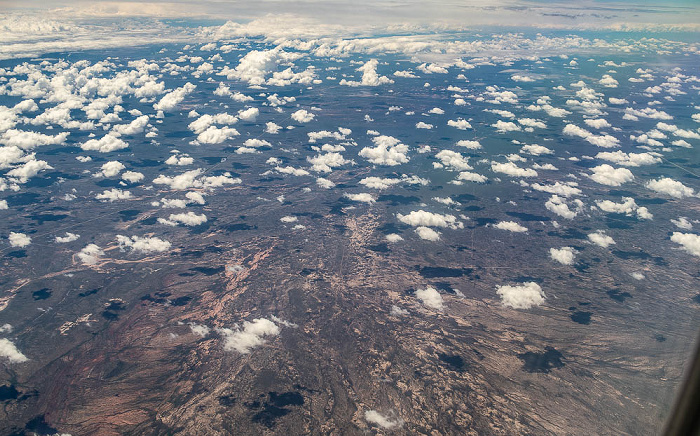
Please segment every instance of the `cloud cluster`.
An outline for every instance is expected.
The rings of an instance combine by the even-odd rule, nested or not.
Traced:
[[[573,204],[574,210],[570,209],[566,199],[555,194],[550,197],[550,198],[545,204],[546,209],[564,218],[569,219],[573,219],[580,211],[583,207],[583,202],[578,199],[572,200],[571,203]]]
[[[169,176],[161,175],[154,179],[153,183],[157,185],[165,185],[174,190],[184,190],[192,188],[214,188],[229,185],[241,184],[241,179],[232,177],[230,173],[225,173],[218,176],[203,176],[203,169],[196,169],[174,176]]]
[[[636,213],[638,219],[653,219],[653,215],[649,212],[647,208],[638,206],[633,198],[629,197],[622,197],[622,203],[618,203],[608,200],[597,200],[596,203],[597,207],[604,211],[609,213],[624,214],[628,216],[632,216]]]
[[[401,143],[398,139],[391,136],[381,135],[371,138],[376,147],[364,147],[358,154],[362,157],[366,158],[370,163],[381,165],[394,166],[409,162],[408,154],[408,146]]]

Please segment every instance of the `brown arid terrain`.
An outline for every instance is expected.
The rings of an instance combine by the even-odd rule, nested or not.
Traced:
[[[653,325],[647,317],[649,311],[664,310],[670,299],[692,298],[681,291],[691,285],[675,282],[660,299],[651,289],[622,288],[603,300],[607,290],[621,286],[606,264],[591,265],[600,273],[595,283],[573,272],[569,278],[536,265],[507,271],[512,278],[536,273],[538,278],[570,284],[547,295],[573,306],[567,311],[548,305],[526,312],[503,308],[496,300],[493,283],[505,273],[493,248],[474,250],[455,240],[438,253],[423,252],[420,246],[404,247],[381,245],[382,205],[363,210],[342,208],[331,214],[308,217],[314,228],[282,236],[251,229],[232,233],[220,230],[192,240],[168,255],[119,261],[105,259],[90,267],[76,265],[61,272],[66,293],[45,322],[34,322],[32,329],[42,356],[23,368],[9,368],[5,378],[16,392],[3,402],[2,432],[48,428],[73,435],[168,434],[196,435],[319,434],[579,434],[583,425],[590,434],[652,434],[680,379],[683,356],[666,353],[655,332],[662,329],[665,336],[684,335],[682,327]],[[280,328],[279,336],[266,336],[264,344],[245,353],[225,349],[220,331],[250,319],[274,317]],[[414,297],[416,287],[436,285],[444,296],[444,310],[427,308]],[[364,419],[368,410],[377,410],[391,421],[383,429]],[[485,228],[470,224],[466,233],[470,242],[484,236]],[[572,313],[586,312],[591,324],[574,323]],[[35,287],[60,275],[52,274],[23,287]],[[206,333],[196,334],[191,325],[208,326]],[[91,282],[106,284],[91,294]],[[650,260],[647,274],[655,274],[655,264]],[[54,284],[54,298],[62,291]]]

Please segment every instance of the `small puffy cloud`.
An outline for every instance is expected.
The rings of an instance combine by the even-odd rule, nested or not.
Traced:
[[[606,87],[611,88],[617,88],[618,84],[620,83],[611,76],[606,74],[602,78],[598,83]]]
[[[569,247],[563,247],[559,249],[554,248],[550,248],[550,255],[551,259],[560,263],[564,265],[569,265],[573,264],[574,259],[576,252],[575,248]]]
[[[397,77],[408,78],[419,78],[419,76],[417,76],[412,72],[408,70],[404,70],[406,71],[396,71],[392,74]]]
[[[461,118],[456,119],[458,120],[448,120],[447,125],[451,127],[454,127],[461,130],[471,129],[472,125],[467,121]]]
[[[643,273],[637,272],[633,272],[629,274],[631,275],[630,276],[636,280],[643,280],[646,278]]]
[[[601,118],[597,119],[585,119],[584,121],[589,127],[599,129],[607,128],[611,127],[610,123],[606,120]]]
[[[419,289],[415,292],[415,296],[421,301],[423,305],[429,308],[437,310],[443,310],[444,306],[443,303],[443,299],[439,292],[434,288],[430,286],[424,289]]]
[[[174,190],[184,190],[192,188],[211,188],[220,187],[226,185],[240,184],[242,182],[240,178],[233,178],[229,172],[218,176],[202,176],[203,169],[194,169],[173,177],[161,175],[154,179],[152,183],[159,185],[165,185]]]
[[[101,193],[96,195],[95,199],[102,201],[106,201],[113,202],[119,200],[123,200],[132,198],[132,195],[130,191],[126,191],[115,188],[109,190],[105,190]]]
[[[205,337],[210,333],[210,329],[208,326],[194,323],[190,323],[190,328],[192,333],[198,336]]]
[[[692,223],[685,217],[680,217],[677,219],[678,220],[674,219],[669,220],[677,227],[684,230],[691,230],[693,227]]]
[[[567,197],[572,196],[581,195],[582,193],[581,189],[577,188],[576,182],[563,183],[558,181],[553,184],[543,185],[544,184],[534,183],[531,186],[531,188],[538,191]]]
[[[79,260],[85,264],[92,265],[98,262],[100,257],[105,255],[104,251],[100,247],[95,244],[89,244],[76,254]]]
[[[312,164],[312,170],[318,172],[332,172],[332,169],[348,164],[354,164],[354,161],[345,159],[340,153],[334,152],[329,152],[331,153],[322,154],[311,157],[307,157],[307,161]]]
[[[229,351],[234,350],[242,354],[248,354],[254,349],[266,343],[265,336],[278,336],[281,330],[273,321],[263,318],[257,318],[251,322],[245,321],[241,327],[235,330],[227,329],[218,329],[224,338],[224,350]]]
[[[625,110],[625,114],[624,119],[628,119],[636,121],[639,118],[645,118],[661,120],[671,120],[674,118],[664,111],[658,110],[651,107],[647,107],[639,110],[627,107]]]
[[[130,183],[137,183],[144,179],[145,177],[143,173],[132,171],[127,171],[122,174],[122,180],[126,181]]]
[[[536,80],[531,77],[523,75],[517,74],[511,76],[511,80],[518,82],[525,82],[525,83],[529,82],[533,82]]]
[[[291,118],[296,121],[302,123],[307,123],[311,121],[315,118],[315,114],[303,109],[301,109],[296,111],[291,114]]]
[[[473,169],[468,163],[468,156],[466,158],[459,153],[451,150],[442,150],[436,154],[435,157],[440,160],[442,165],[450,169],[458,171],[464,171]]]
[[[135,135],[143,132],[149,121],[149,116],[145,115],[142,115],[132,121],[128,124],[116,125],[112,128],[112,132],[121,135]]]
[[[194,159],[186,154],[172,154],[165,162],[165,164],[170,165],[185,166],[190,165],[194,163]]]
[[[0,338],[0,357],[7,359],[12,363],[20,363],[25,362],[29,359],[22,353],[19,350],[13,342],[8,339],[4,338]]]
[[[619,186],[627,182],[634,180],[634,176],[631,171],[625,168],[615,168],[607,164],[602,164],[591,169],[593,174],[587,176],[597,183],[609,186]]]
[[[372,59],[356,70],[363,73],[361,81],[349,81],[343,78],[339,83],[340,85],[353,86],[351,87],[362,86],[377,86],[385,84],[392,84],[394,81],[385,76],[380,76],[377,72],[378,61],[376,59]]]
[[[370,194],[369,193],[365,193],[349,194],[348,193],[344,194],[344,196],[349,199],[353,201],[360,202],[369,203],[373,203],[376,201],[374,197]]]
[[[415,127],[418,129],[433,129],[434,126],[431,124],[426,123],[421,121],[421,122],[416,123]]]
[[[239,119],[227,113],[218,113],[220,114],[212,115],[206,114],[201,116],[196,120],[192,122],[187,127],[196,134],[201,134],[214,124],[220,124],[226,125],[235,124]]]
[[[395,316],[404,316],[409,315],[409,311],[405,309],[403,309],[393,304],[390,311],[390,315]]]
[[[545,207],[550,211],[564,218],[569,219],[573,219],[577,215],[579,211],[583,206],[583,202],[577,199],[572,201],[576,209],[575,210],[571,210],[568,205],[565,198],[557,196],[556,194],[551,196],[549,200],[545,203]]]
[[[428,227],[420,226],[415,229],[415,233],[422,239],[430,241],[436,241],[440,239],[441,233]]]
[[[192,191],[194,192],[189,192],[185,194],[186,197],[189,201],[190,202],[202,205],[204,205],[206,202],[203,195],[201,193]]]
[[[303,169],[299,168],[295,168],[291,166],[281,167],[282,166],[277,166],[276,165],[275,170],[283,174],[287,174],[297,176],[307,176],[311,174],[307,171]]]
[[[509,175],[515,177],[537,177],[538,173],[534,170],[530,168],[522,168],[518,167],[515,163],[511,162],[501,163],[496,162],[492,162],[491,167],[492,171]]]
[[[501,297],[501,301],[504,306],[516,309],[526,309],[543,304],[545,300],[545,295],[540,286],[534,282],[527,282],[520,285],[507,285],[497,286],[497,294]]]
[[[335,187],[335,183],[330,180],[323,178],[317,178],[316,180],[316,184],[320,187],[326,189],[330,189],[334,187]]]
[[[38,105],[33,101],[35,100],[28,99],[27,100],[23,100],[22,102],[16,104],[13,108],[16,112],[20,113],[27,112],[34,112],[38,110],[39,109]]]
[[[700,257],[700,236],[694,234],[688,233],[674,232],[671,237],[671,241],[681,245],[684,250],[693,255]]]
[[[542,155],[553,154],[554,152],[550,149],[544,146],[536,144],[529,145],[525,145],[519,150],[523,153],[537,156]]]
[[[595,232],[587,235],[588,239],[593,243],[601,247],[606,248],[611,245],[616,244],[612,237],[605,234],[603,230],[599,230]]]
[[[365,413],[365,420],[370,423],[378,426],[382,428],[388,430],[400,427],[404,423],[400,418],[392,419],[389,417],[382,414],[375,410],[367,410]],[[393,313],[393,309],[394,305],[392,308],[392,315]]]
[[[487,177],[477,173],[466,171],[464,171],[459,173],[457,180],[461,183],[463,181],[467,181],[479,183],[485,183],[488,179]]]
[[[67,243],[72,242],[78,239],[79,239],[80,235],[69,232],[66,232],[65,236],[56,236],[55,238],[55,242],[60,243]]]
[[[653,154],[645,152],[641,153],[625,153],[619,150],[614,152],[601,152],[596,154],[595,158],[613,162],[623,166],[634,167],[645,165],[649,165],[661,162],[661,159]]]
[[[563,130],[563,134],[570,136],[576,136],[584,139],[588,142],[602,148],[613,148],[619,146],[619,140],[611,135],[596,135],[578,126],[571,124],[567,124]]]
[[[519,233],[527,232],[529,229],[513,221],[501,221],[496,224],[492,226],[495,228],[512,232]]]
[[[40,172],[47,169],[54,169],[46,161],[40,160],[31,160],[7,172],[5,176],[16,178],[19,183],[25,183],[31,178],[35,176]]]
[[[173,226],[180,224],[187,226],[195,226],[200,225],[207,222],[207,218],[205,214],[201,214],[199,215],[195,213],[190,211],[190,212],[175,214],[170,214],[167,220],[162,218],[158,218],[158,222],[162,224]]]
[[[188,202],[186,200],[180,199],[161,199],[162,207],[165,208],[184,208],[186,207]]]
[[[645,185],[647,188],[658,193],[665,194],[675,198],[691,197],[696,195],[694,189],[689,187],[678,181],[666,177],[655,180],[648,181]]]
[[[91,139],[81,144],[80,146],[83,150],[88,151],[96,151],[104,153],[110,152],[127,148],[128,144],[124,141],[116,136],[111,134],[108,134],[99,139]]]
[[[254,107],[252,107],[247,109],[239,111],[238,116],[240,119],[246,121],[251,122],[255,122],[256,119],[259,114],[259,109]]]
[[[0,144],[10,147],[16,147],[25,150],[29,150],[41,145],[54,145],[63,144],[68,136],[70,132],[64,132],[53,136],[31,131],[25,131],[10,129],[0,135]]]
[[[496,124],[492,124],[492,127],[496,128],[496,130],[500,133],[505,133],[515,131],[522,131],[521,127],[516,124],[512,122],[507,122],[502,120],[500,120],[495,123]]]
[[[179,104],[183,101],[185,97],[196,89],[196,86],[188,82],[185,85],[170,92],[163,96],[158,103],[154,104],[154,109],[160,111],[165,111],[165,112],[174,110],[177,106]]]
[[[443,67],[433,63],[429,64],[425,63],[422,63],[416,68],[423,72],[427,74],[445,74],[449,71],[447,69]]]
[[[215,126],[209,126],[208,128],[197,136],[197,142],[204,144],[219,144],[235,136],[239,136],[239,132],[235,128],[225,127],[220,128]]]
[[[636,213],[638,219],[652,219],[653,215],[649,212],[647,208],[638,206],[633,198],[629,197],[622,197],[622,203],[616,203],[610,200],[596,201],[597,207],[604,211],[609,213],[624,214],[628,216],[631,216]]]
[[[448,227],[454,229],[463,228],[463,223],[458,221],[455,216],[448,214],[442,214],[434,213],[423,210],[418,210],[416,211],[411,211],[408,215],[397,214],[398,220],[403,223],[415,227],[421,226],[428,227]]]
[[[280,218],[280,221],[284,223],[291,223],[299,221],[297,220],[299,219],[295,216],[282,216],[284,217]]]
[[[518,123],[526,127],[531,128],[541,128],[543,129],[547,127],[545,123],[543,121],[531,118],[523,118],[518,120]]]
[[[477,141],[473,140],[460,140],[455,144],[458,146],[473,150],[481,149],[482,145]]]
[[[393,233],[385,235],[385,239],[389,242],[394,243],[398,242],[403,241],[403,238],[398,234]]]
[[[374,189],[382,190],[387,189],[402,182],[402,180],[398,178],[382,178],[374,176],[369,176],[371,177],[366,177],[360,180],[359,184],[366,186],[367,188]]]
[[[171,246],[171,243],[156,237],[144,237],[134,236],[130,237],[122,235],[117,235],[116,238],[121,250],[128,248],[134,252],[141,253],[151,253],[164,252],[169,250]]]
[[[102,165],[100,174],[105,177],[113,177],[119,174],[122,170],[126,168],[121,162],[117,161],[109,161]]]
[[[267,122],[266,125],[265,132],[271,134],[276,134],[283,128],[273,122]]]
[[[395,166],[409,161],[407,154],[409,147],[402,143],[396,138],[389,136],[381,135],[371,138],[376,147],[364,147],[358,154],[362,157],[366,158],[371,163],[380,165]]]
[[[10,232],[8,239],[11,247],[16,247],[23,248],[31,244],[31,237],[23,233],[14,232]]]

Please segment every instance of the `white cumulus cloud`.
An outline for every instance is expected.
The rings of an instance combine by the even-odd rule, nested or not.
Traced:
[[[520,285],[507,285],[497,286],[497,294],[501,297],[501,301],[504,306],[516,309],[526,309],[543,304],[545,300],[545,295],[540,286],[534,282],[527,282]]]

